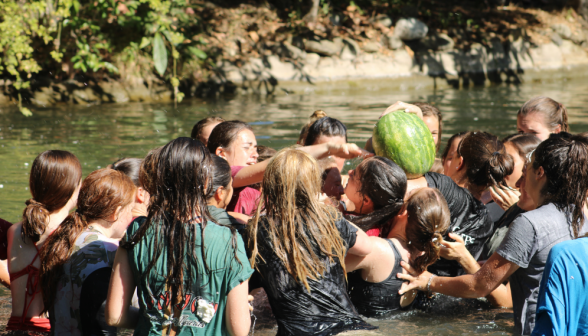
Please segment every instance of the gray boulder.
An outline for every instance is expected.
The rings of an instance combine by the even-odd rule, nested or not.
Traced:
[[[403,18],[398,21],[395,27],[394,31],[394,35],[400,39],[404,41],[416,40],[424,38],[428,32],[428,28],[426,24],[419,20],[415,18],[411,18],[405,19]]]
[[[338,55],[342,48],[335,43],[331,41],[327,40],[323,40],[319,41],[309,40],[311,41],[305,41],[304,45],[307,52],[317,53],[323,55],[327,56],[331,56]]]
[[[375,53],[379,51],[381,47],[380,43],[378,43],[373,41],[369,41],[365,43],[364,43],[362,48],[365,52],[370,53]]]
[[[552,30],[561,36],[562,38],[570,40],[572,36],[572,32],[569,26],[564,24],[555,24],[551,26]]]
[[[563,40],[561,36],[555,32],[550,35],[550,37],[551,39],[555,45],[560,46],[563,44]]]

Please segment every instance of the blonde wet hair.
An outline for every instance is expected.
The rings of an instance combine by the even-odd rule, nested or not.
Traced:
[[[314,158],[302,151],[289,147],[278,152],[271,160],[267,166],[262,184],[262,191],[258,208],[248,226],[249,248],[252,253],[250,261],[254,268],[258,257],[264,260],[258,253],[257,239],[259,227],[263,226],[267,233],[269,244],[286,269],[296,280],[310,291],[308,279],[317,280],[325,273],[326,266],[320,258],[326,256],[332,264],[337,259],[345,271],[344,259],[346,248],[335,223],[341,216],[334,209],[319,202],[318,196],[321,191],[322,182],[321,177],[322,171]],[[265,220],[260,220],[262,211],[265,211]],[[318,249],[320,253],[314,253]]]

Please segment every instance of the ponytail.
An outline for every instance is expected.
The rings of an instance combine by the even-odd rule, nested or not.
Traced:
[[[31,198],[25,202],[26,206],[23,213],[22,226],[21,234],[23,241],[27,238],[31,239],[33,243],[37,243],[40,239],[40,237],[45,231],[46,226],[49,219],[50,214],[42,203],[40,203]]]
[[[560,211],[572,211],[572,217],[571,224],[574,236],[577,237],[584,223],[584,217],[583,210],[588,192],[588,138],[581,135],[573,135],[563,132],[558,134],[551,134],[549,138],[540,144],[534,153],[533,170],[542,167],[548,180],[541,192],[545,199],[544,204],[554,203]]]
[[[44,311],[48,311],[55,301],[55,296],[59,280],[63,273],[63,266],[68,260],[73,251],[76,241],[80,235],[86,228],[87,224],[79,212],[75,211],[67,217],[48,239],[39,253],[41,263],[40,274],[40,278],[44,307]]]
[[[111,217],[115,214],[118,207],[123,209],[133,202],[135,191],[135,187],[131,179],[123,173],[109,168],[105,168],[92,172],[83,182],[79,194],[77,210],[69,215],[48,238],[39,253],[41,263],[40,274],[40,279],[44,305],[44,310],[48,311],[53,305],[60,279],[63,274],[63,267],[73,252],[77,238],[86,230],[90,222],[103,221],[111,221]]]
[[[450,212],[446,201],[437,188],[422,188],[415,191],[406,204],[406,210],[408,214],[408,222],[406,228],[406,237],[413,248],[424,253],[410,261],[411,266],[418,272],[421,273],[426,270],[428,266],[434,263],[439,257],[440,242],[450,223]]]

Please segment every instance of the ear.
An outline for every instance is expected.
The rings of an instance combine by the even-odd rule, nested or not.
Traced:
[[[226,159],[226,153],[224,149],[225,148],[219,147],[217,147],[216,151],[215,149],[215,154],[218,156],[223,158]]]
[[[215,201],[219,204],[224,201],[224,196],[225,188],[222,186],[221,186],[215,191],[214,195]]]
[[[556,128],[551,132],[555,134],[562,132],[561,131],[561,125],[558,124]]]
[[[118,206],[115,211],[111,216],[110,221],[113,222],[117,221],[119,217],[120,213],[122,209],[122,207],[120,206]]]
[[[138,187],[136,193],[136,202],[139,203],[144,203],[148,200],[149,196],[148,192],[144,189],[142,187]]]
[[[535,170],[535,176],[536,180],[542,180],[540,179],[546,178],[545,172],[543,167],[541,166]]]
[[[462,156],[459,156],[457,160],[456,159],[457,163],[457,166],[456,171],[459,171],[463,169],[464,167],[464,160]]]
[[[362,207],[369,207],[373,208],[373,201],[367,196],[363,196]]]

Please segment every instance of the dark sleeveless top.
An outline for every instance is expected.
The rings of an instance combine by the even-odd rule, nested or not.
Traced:
[[[395,259],[394,266],[387,279],[381,282],[377,283],[368,282],[363,279],[361,273],[362,270],[357,270],[348,274],[348,292],[352,302],[360,314],[367,317],[379,317],[387,315],[395,311],[409,309],[412,305],[402,308],[400,304],[401,295],[398,292],[403,282],[403,280],[397,278],[395,274],[404,272],[400,263],[402,260],[401,256],[397,248],[391,240],[387,239],[392,249]]]

